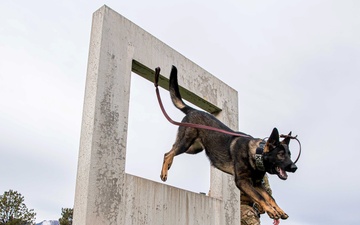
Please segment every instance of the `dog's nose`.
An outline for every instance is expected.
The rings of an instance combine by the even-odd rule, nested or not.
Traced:
[[[289,171],[290,172],[294,173],[297,169],[297,166],[296,165],[292,163],[290,166]]]

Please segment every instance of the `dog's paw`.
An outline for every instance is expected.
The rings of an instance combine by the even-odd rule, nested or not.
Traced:
[[[163,182],[165,182],[167,179],[167,174],[165,174],[161,173],[160,177]]]
[[[279,220],[280,218],[284,220],[288,218],[289,216],[278,206],[277,205],[273,206],[273,207],[276,212],[278,216],[279,214]]]
[[[285,220],[286,219],[289,217],[286,213],[284,213],[280,215],[281,219]]]
[[[284,220],[288,218],[289,216],[281,209],[279,208],[275,211],[277,211],[278,215],[280,215],[280,218]]]
[[[268,215],[271,219],[277,220],[280,219],[280,215],[278,214],[276,210],[272,209],[270,210],[268,210],[266,211]]]

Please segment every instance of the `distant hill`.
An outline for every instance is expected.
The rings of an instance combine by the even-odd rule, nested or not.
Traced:
[[[57,220],[45,220],[41,222],[36,224],[37,225],[59,225],[59,221]]]

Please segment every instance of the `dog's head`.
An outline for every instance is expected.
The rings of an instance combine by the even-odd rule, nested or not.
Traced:
[[[280,143],[278,129],[274,128],[265,146],[263,156],[264,164],[266,171],[271,174],[277,174],[280,179],[286,180],[288,176],[286,172],[290,172],[294,173],[297,169],[297,167],[290,158],[291,154],[289,148],[290,137],[285,138]],[[292,135],[290,131],[289,136]]]

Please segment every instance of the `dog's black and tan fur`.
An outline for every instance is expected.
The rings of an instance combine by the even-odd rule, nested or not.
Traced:
[[[262,140],[251,136],[245,137],[237,137],[219,132],[202,129],[180,126],[178,132],[175,142],[171,150],[164,155],[164,160],[161,173],[161,179],[166,182],[168,173],[175,156],[183,153],[194,154],[205,151],[212,165],[218,169],[234,176],[236,185],[240,190],[251,198],[253,202],[258,203],[265,212],[273,219],[285,219],[289,217],[276,203],[272,196],[267,193],[261,182],[266,172],[270,174],[276,174],[283,180],[287,179],[287,175],[285,171],[294,172],[297,168],[290,158],[289,144],[290,138],[286,138],[282,141],[279,140],[279,134],[276,128],[274,128],[264,147],[263,154],[263,163],[265,171],[259,170],[256,165],[254,157],[255,152]],[[177,69],[173,66],[170,77],[170,83],[169,88],[172,101],[176,107],[186,114],[182,121],[188,123],[201,124],[218,128],[228,131],[233,131],[210,114],[190,107],[183,102],[179,90],[177,79]]]

